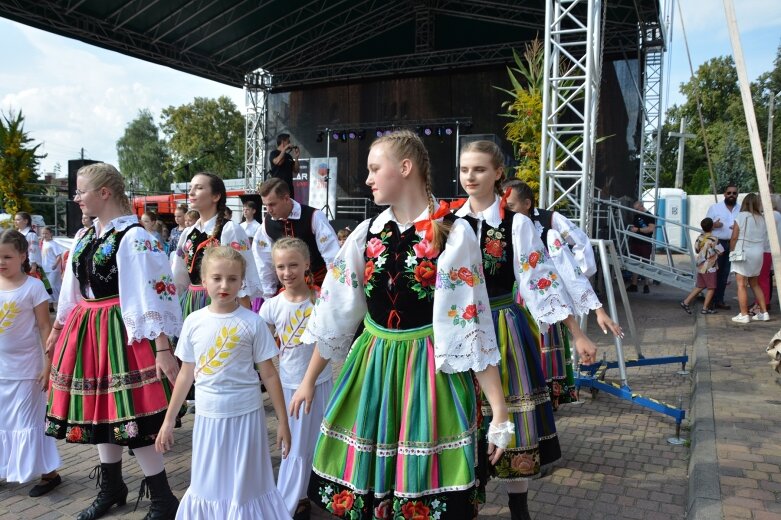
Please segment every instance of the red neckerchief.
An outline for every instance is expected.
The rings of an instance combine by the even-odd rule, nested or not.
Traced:
[[[500,220],[504,220],[505,216],[505,211],[507,204],[507,200],[512,192],[512,188],[508,186],[505,190],[500,200],[499,207]]]
[[[439,207],[433,214],[429,215],[429,218],[413,223],[417,232],[425,231],[425,239],[430,242],[433,240],[433,226],[432,221],[442,218],[451,212],[450,207],[446,201],[440,201]]]

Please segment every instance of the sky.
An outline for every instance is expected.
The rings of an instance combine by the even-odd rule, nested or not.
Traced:
[[[244,112],[243,90],[221,84],[42,31],[0,18],[0,112],[22,110],[25,117],[25,128],[36,143],[42,143],[41,151],[49,155],[42,161],[42,170],[49,172],[58,163],[67,171],[67,160],[78,158],[83,147],[85,158],[100,160],[116,164],[116,141],[121,137],[126,126],[144,108],[150,109],[157,119],[164,108],[189,103],[195,97],[228,96]],[[746,63],[748,76],[752,81],[762,73],[770,70],[781,40],[781,0],[734,0]],[[732,54],[722,0],[680,0],[694,69],[712,57]],[[676,5],[669,49],[670,67],[665,70],[669,83],[664,93],[666,106],[683,102],[677,88],[690,77],[679,13]]]

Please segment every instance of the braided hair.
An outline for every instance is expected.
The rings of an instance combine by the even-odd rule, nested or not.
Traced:
[[[433,194],[430,158],[427,150],[417,133],[410,130],[399,130],[378,138],[372,143],[372,147],[381,144],[385,144],[390,155],[399,161],[406,159],[410,160],[420,173],[424,182],[428,205],[429,215],[433,215],[436,211]],[[448,220],[432,221],[432,226],[434,237],[434,246],[441,251],[444,246],[452,224]]]
[[[22,264],[22,271],[27,274],[29,274],[31,270],[31,266],[28,254],[29,245],[26,237],[16,230],[9,229],[0,230],[0,244],[9,244],[13,246],[15,250],[21,254],[25,254],[25,259]]]
[[[213,173],[209,172],[200,172],[195,175],[206,176],[209,180],[209,186],[212,193],[220,196],[220,197],[216,205],[216,219],[214,228],[211,235],[211,238],[216,238],[221,236],[221,232],[227,219],[225,215],[227,206],[227,194],[224,182],[220,177]]]

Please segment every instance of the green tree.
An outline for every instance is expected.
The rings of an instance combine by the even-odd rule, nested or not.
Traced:
[[[746,157],[745,150],[740,146],[735,138],[734,134],[730,131],[724,144],[724,148],[719,155],[719,159],[714,166],[717,186],[725,186],[728,182],[732,182],[736,184],[741,192],[753,191],[757,189],[756,178],[753,168],[746,163]]]
[[[136,118],[128,124],[123,135],[117,142],[117,151],[120,170],[129,181],[130,188],[153,192],[168,191],[171,180],[170,173],[165,173],[166,154],[165,143],[160,139],[158,129],[155,124],[153,114],[147,109],[141,109]]]
[[[234,178],[243,168],[244,142],[244,119],[234,103],[226,95],[216,99],[196,97],[192,103],[176,107],[171,106],[163,110],[161,128],[167,139],[169,154],[168,168],[174,172],[175,181],[189,181],[189,176],[200,170],[209,170],[225,178]]]
[[[40,160],[46,157],[46,154],[37,154],[40,144],[32,145],[33,141],[24,130],[24,117],[21,111],[15,114],[12,112],[7,115],[3,114],[0,118],[0,198],[2,202],[2,206],[7,213],[14,213],[18,211],[31,211],[31,204],[24,194],[27,190],[28,184],[34,181],[37,177],[37,170]]]

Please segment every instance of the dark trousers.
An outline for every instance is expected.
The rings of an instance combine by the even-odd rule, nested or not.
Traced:
[[[731,264],[729,258],[730,240],[719,240],[719,242],[724,249],[724,253],[719,256],[717,263],[718,267],[717,278],[717,285],[714,296],[713,301],[714,304],[724,304],[724,295],[730,272]]]

